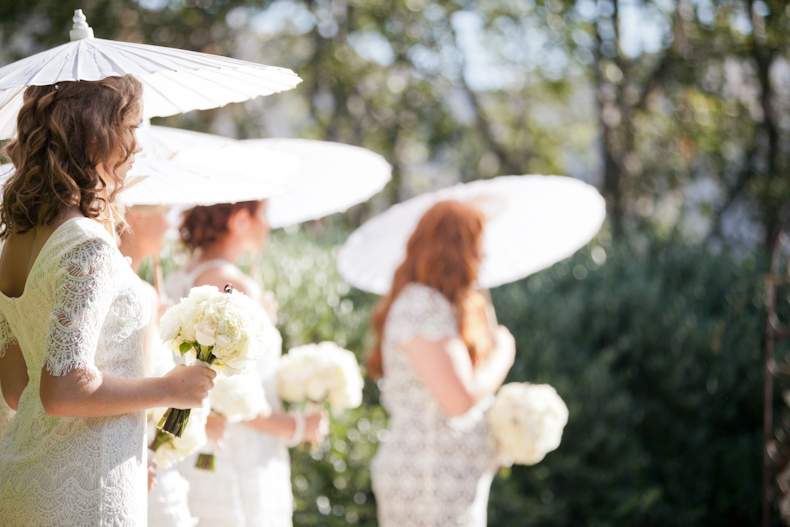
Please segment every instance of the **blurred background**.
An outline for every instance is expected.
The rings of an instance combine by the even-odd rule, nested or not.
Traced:
[[[536,466],[503,470],[493,483],[489,508],[490,526],[746,526],[761,522],[763,387],[767,286],[771,250],[781,242],[790,193],[790,7],[785,0],[275,0],[0,0],[0,65],[66,42],[74,9],[83,9],[96,36],[215,53],[293,69],[305,81],[293,91],[219,109],[160,119],[156,123],[241,138],[296,137],[343,142],[379,152],[393,165],[393,179],[382,193],[346,213],[272,234],[267,255],[252,268],[279,299],[285,348],[318,340],[334,340],[362,356],[370,342],[367,321],[377,298],[348,287],[335,272],[336,251],[352,229],[395,202],[453,183],[510,174],[560,174],[593,183],[607,198],[608,221],[596,240],[573,257],[527,279],[491,291],[499,318],[516,335],[518,355],[509,380],[552,384],[569,406],[570,416],[561,447]],[[320,449],[292,451],[296,524],[302,526],[377,525],[367,465],[387,427],[375,384],[368,382],[364,405],[335,419],[331,440]],[[784,486],[773,478],[784,469],[789,415],[782,397],[788,378],[778,372],[771,402],[770,524],[779,525]],[[184,261],[178,248],[171,245],[163,259],[166,272]],[[788,312],[787,291],[780,289],[776,306],[780,319]],[[777,362],[784,364],[785,343],[776,341]]]

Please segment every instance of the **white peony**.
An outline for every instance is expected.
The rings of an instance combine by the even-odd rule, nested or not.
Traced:
[[[295,403],[328,401],[334,410],[343,410],[358,407],[362,401],[362,390],[364,383],[356,358],[353,353],[338,346],[332,342],[323,342],[319,344],[311,344],[291,349],[288,354],[282,357],[278,370],[278,391],[281,398],[286,401]]]
[[[171,341],[177,338],[181,324],[180,305],[170,307],[160,320],[160,336],[163,341]]]
[[[229,422],[234,423],[251,420],[259,415],[269,416],[272,410],[266,399],[265,391],[255,372],[246,374],[229,377],[224,376],[216,380],[213,388],[209,393],[209,402],[212,410],[226,417]]]
[[[542,460],[548,452],[555,450],[560,444],[564,427],[568,420],[568,409],[553,387],[546,385],[539,385],[524,383],[509,383],[501,387],[487,415],[489,426],[502,452],[517,464],[533,465]]]
[[[170,437],[155,449],[152,461],[159,467],[166,468],[196,452],[208,442],[205,430],[207,418],[210,410],[207,403],[202,407],[192,409],[187,424],[181,437]],[[161,419],[167,408],[157,408],[153,410],[151,418],[155,424]]]

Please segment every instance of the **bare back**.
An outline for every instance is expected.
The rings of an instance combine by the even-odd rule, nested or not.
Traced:
[[[61,225],[70,219],[83,216],[79,209],[70,209],[61,217],[51,224],[33,229],[24,234],[18,235],[11,235],[5,242],[0,259],[0,292],[9,297],[17,298],[23,295],[28,276],[39,254],[49,238]]]

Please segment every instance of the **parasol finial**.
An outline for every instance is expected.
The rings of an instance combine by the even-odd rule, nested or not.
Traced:
[[[86,18],[81,9],[76,9],[73,19],[74,24],[73,28],[70,32],[70,40],[73,41],[89,38],[94,38],[93,30],[87,23]]]

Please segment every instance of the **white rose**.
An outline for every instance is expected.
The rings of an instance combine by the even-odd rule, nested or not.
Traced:
[[[207,317],[195,326],[196,338],[198,343],[204,346],[214,346],[217,334],[217,323],[211,318]]]

